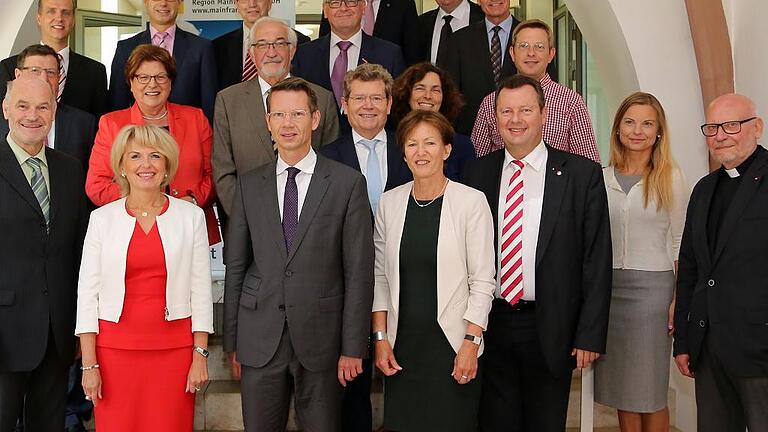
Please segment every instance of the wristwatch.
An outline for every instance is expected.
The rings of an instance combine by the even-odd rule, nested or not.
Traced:
[[[210,352],[206,349],[198,346],[194,346],[193,351],[194,351],[201,355],[205,358],[208,358],[210,354]]]
[[[477,336],[469,334],[466,334],[464,338],[464,339],[469,341],[476,345],[480,345],[482,341],[482,336]]]

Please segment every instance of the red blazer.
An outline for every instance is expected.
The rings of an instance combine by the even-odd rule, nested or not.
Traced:
[[[167,103],[169,130],[179,146],[179,166],[176,174],[169,186],[170,194],[177,198],[193,195],[205,213],[209,244],[221,242],[217,221],[212,207],[216,197],[212,175],[211,158],[212,132],[207,119],[199,108],[171,103]],[[135,103],[131,108],[110,112],[101,117],[93,149],[91,153],[85,187],[88,196],[95,205],[101,206],[123,197],[118,184],[113,181],[114,175],[110,163],[110,153],[111,147],[119,131],[125,126],[145,124],[138,107]]]

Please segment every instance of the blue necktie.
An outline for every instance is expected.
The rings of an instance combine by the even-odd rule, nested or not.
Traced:
[[[367,147],[369,151],[367,161],[367,169],[366,178],[369,201],[372,209],[375,213],[382,191],[382,181],[380,165],[378,156],[375,150],[376,144],[380,141],[375,139],[373,140],[362,139],[360,142]]]
[[[298,223],[298,190],[296,180],[296,175],[301,171],[297,168],[289,166],[286,170],[288,175],[284,194],[282,227],[287,250],[290,251],[296,234]]]

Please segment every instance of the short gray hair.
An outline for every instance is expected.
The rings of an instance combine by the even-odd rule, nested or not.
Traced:
[[[254,35],[258,29],[260,27],[267,24],[278,24],[282,26],[286,29],[288,43],[289,41],[294,49],[297,45],[297,36],[294,30],[289,27],[286,22],[280,19],[267,16],[263,16],[255,21],[250,30],[249,37],[249,42],[254,44]]]

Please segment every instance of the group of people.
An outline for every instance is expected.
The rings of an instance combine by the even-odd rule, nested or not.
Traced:
[[[573,369],[595,365],[596,401],[617,408],[622,432],[669,430],[667,395],[671,351],[681,374],[695,378],[700,431],[759,431],[768,427],[768,336],[764,280],[767,153],[758,144],[765,126],[749,98],[724,94],[709,105],[702,129],[713,159],[723,165],[690,189],[672,155],[666,115],[657,97],[640,91],[625,98],[613,120],[608,164],[602,168],[587,108],[580,95],[553,80],[548,71],[555,56],[552,31],[542,20],[516,21],[506,0],[437,0],[439,8],[417,17],[413,0],[323,0],[323,36],[313,41],[270,15],[271,0],[235,0],[243,26],[210,42],[175,26],[181,0],[144,0],[148,29],[118,43],[108,88],[104,66],[69,50],[67,39],[74,23],[73,0],[38,0],[41,42],[0,63],[4,119],[0,129],[0,217],[10,228],[0,242],[0,431],[77,431],[92,402],[98,431],[192,431],[195,395],[207,382],[208,337],[213,331],[209,246],[224,239],[226,272],[223,328],[217,328],[241,385],[243,418],[247,432],[285,430],[291,397],[304,431],[371,431],[371,380],[374,365],[384,376],[384,428],[394,431],[564,431]]]

